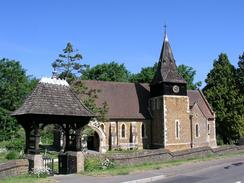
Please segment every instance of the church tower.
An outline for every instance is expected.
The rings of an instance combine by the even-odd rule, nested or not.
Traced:
[[[165,148],[173,151],[177,150],[190,149],[191,134],[190,122],[189,115],[190,117],[189,108],[189,99],[187,95],[187,86],[186,82],[180,74],[178,73],[177,68],[169,42],[166,31],[165,34],[163,44],[158,64],[158,67],[154,77],[150,85],[150,109],[152,117],[152,147]]]

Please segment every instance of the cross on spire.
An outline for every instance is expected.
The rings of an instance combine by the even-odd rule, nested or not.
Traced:
[[[168,25],[164,24],[164,32],[165,36],[167,32],[167,26]]]
[[[166,42],[167,41],[168,43],[167,30],[167,25],[165,23],[164,28],[164,41]]]

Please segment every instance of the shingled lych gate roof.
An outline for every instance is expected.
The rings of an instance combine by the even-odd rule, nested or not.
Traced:
[[[158,64],[157,70],[153,79],[151,83],[152,85],[163,82],[180,83],[186,83],[186,82],[180,74],[178,73],[177,68],[173,54],[170,44],[168,40],[167,34],[165,32],[165,36],[161,52]]]
[[[52,115],[65,116],[80,116],[89,117],[94,116],[80,101],[77,96],[73,93],[68,84],[65,80],[46,78],[42,78],[32,93],[25,101],[23,105],[18,109],[11,114],[14,116],[18,116],[28,114]]]
[[[151,119],[150,115],[148,111],[148,102],[150,97],[150,93],[149,84],[142,84],[130,83],[116,82],[98,81],[90,80],[81,81],[90,89],[97,89],[101,91],[98,93],[98,97],[96,100],[97,105],[100,106],[106,101],[109,107],[108,116],[111,119],[141,119]],[[208,118],[214,118],[214,114],[211,110],[206,102],[203,97],[205,97],[197,90],[188,90],[188,94],[190,102],[190,108],[195,103],[197,103],[204,114]]]
[[[109,108],[108,115],[109,119],[151,119],[148,110],[148,101],[150,96],[149,91],[149,84],[122,83],[124,82],[107,82],[103,81],[85,80],[87,81],[82,81],[88,88],[93,89],[99,89],[98,96],[96,101],[98,106],[101,106],[103,102],[107,102]]]

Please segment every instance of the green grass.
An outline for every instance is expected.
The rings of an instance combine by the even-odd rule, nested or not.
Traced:
[[[55,181],[49,178],[38,178],[27,175],[22,175],[24,176],[8,177],[0,180],[0,183],[55,183]]]
[[[118,165],[112,168],[103,170],[101,169],[97,169],[93,171],[88,171],[81,173],[85,175],[95,176],[99,176],[118,175],[125,175],[134,172],[139,172],[147,170],[160,169],[167,167],[171,167],[187,163],[194,163],[198,162],[207,161],[218,159],[222,159],[227,157],[231,157],[244,155],[244,151],[238,152],[227,152],[219,155],[209,154],[207,156],[203,157],[193,157],[184,159],[176,160],[172,160],[161,162],[163,161],[153,162],[148,162],[139,164],[129,165]]]

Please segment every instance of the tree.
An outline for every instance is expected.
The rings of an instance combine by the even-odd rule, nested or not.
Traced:
[[[240,136],[244,135],[244,122],[241,116],[240,111],[240,105],[242,105],[242,109],[244,104],[240,104],[239,91],[236,82],[236,71],[233,65],[231,65],[226,54],[222,53],[219,56],[218,60],[214,60],[213,69],[209,72],[205,81],[206,85],[203,91],[206,97],[216,113],[216,121],[217,133],[220,138],[223,139],[224,143],[230,143],[237,142]]]
[[[23,101],[26,97],[32,90],[35,86],[37,82],[36,78],[32,78],[27,76],[25,71],[22,67],[18,61],[10,60],[4,58],[0,60],[0,79],[1,77],[0,84],[0,133],[2,136],[1,140],[7,139],[11,137],[15,132],[17,130],[18,126],[15,120],[15,119],[10,116],[10,111],[12,111],[16,109],[21,105]]]
[[[152,80],[156,72],[157,68],[157,63],[155,63],[153,67],[146,67],[141,69],[140,73],[134,74],[131,75],[129,80],[131,81],[129,82],[140,83],[150,83]]]
[[[73,81],[76,77],[78,73],[79,75],[84,71],[84,67],[86,67],[86,65],[82,65],[78,62],[82,59],[82,55],[77,52],[79,51],[74,49],[72,44],[69,41],[66,46],[63,50],[63,54],[59,54],[58,58],[52,63],[52,66],[56,72],[57,69],[58,73],[58,77],[62,79],[66,79],[69,82]]]
[[[97,80],[108,81],[112,81],[127,82],[129,79],[129,73],[124,64],[119,64],[113,61],[114,62],[108,63],[99,64],[91,68],[88,67],[83,73],[82,78],[84,80]]]
[[[105,102],[101,105],[103,106],[97,106],[96,101],[97,97],[98,99],[98,92],[99,94],[100,90],[93,89],[89,89],[81,80],[77,80],[77,81],[72,83],[72,87],[76,94],[81,97],[82,101],[87,108],[95,114],[98,121],[107,121],[108,104]]]
[[[244,94],[244,51],[243,53],[239,58],[238,66],[237,70],[237,74],[238,86],[242,95]]]
[[[196,72],[192,67],[184,65],[183,63],[181,66],[180,64],[177,68],[178,71],[187,82],[187,88],[190,89],[194,90],[195,89],[199,88],[202,84],[202,83],[203,82],[199,81],[195,83],[194,82],[194,78],[196,74]]]
[[[131,81],[129,82],[142,83],[150,83],[152,80],[157,70],[158,64],[156,63],[155,62],[154,66],[150,67],[146,67],[141,69],[140,73],[134,74],[131,75],[129,80]],[[187,82],[188,89],[195,89],[201,86],[202,83],[200,81],[195,83],[194,82],[194,78],[196,74],[196,72],[192,67],[184,65],[179,65],[177,69],[178,69],[178,71]]]
[[[19,107],[20,105],[23,101],[26,96],[30,93],[37,82],[37,80],[27,76],[25,71],[22,67],[18,61],[11,60],[5,59],[1,59],[0,62],[0,79],[1,77],[0,84],[0,107],[1,107],[7,110],[12,111]]]

